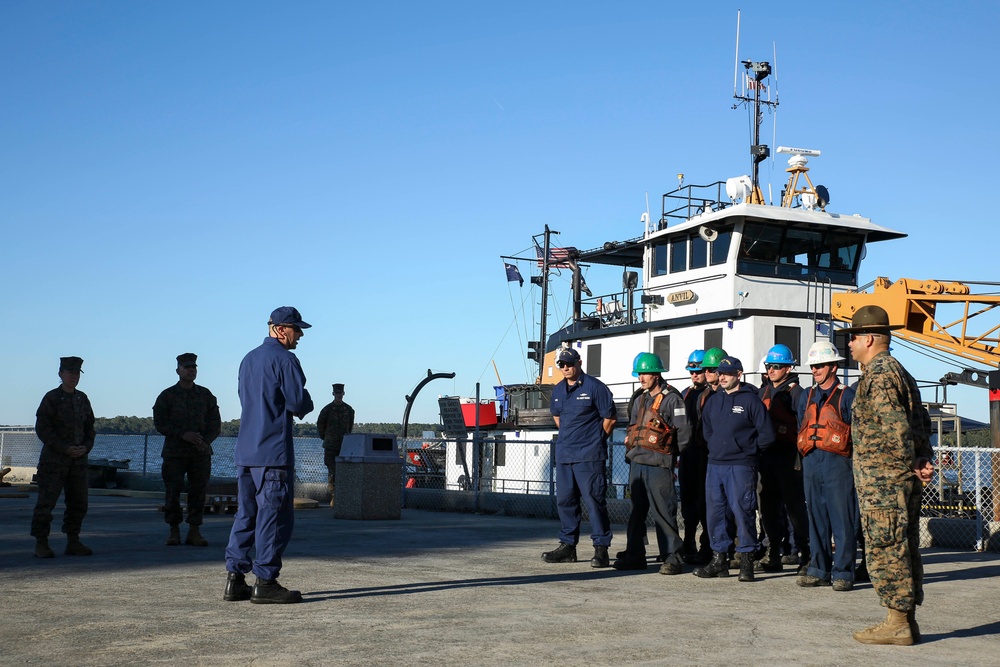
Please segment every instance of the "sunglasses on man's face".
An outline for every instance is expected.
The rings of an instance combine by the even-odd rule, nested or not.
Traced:
[[[567,367],[571,367],[575,365],[573,362],[561,361],[557,361],[556,366],[561,369]]]

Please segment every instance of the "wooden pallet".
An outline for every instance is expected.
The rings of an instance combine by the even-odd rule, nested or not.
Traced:
[[[218,514],[234,514],[237,510],[238,505],[236,496],[230,495],[212,495],[206,497],[205,513]]]

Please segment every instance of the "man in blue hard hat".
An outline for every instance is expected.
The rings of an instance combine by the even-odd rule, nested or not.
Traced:
[[[606,480],[607,440],[618,418],[611,391],[599,380],[582,372],[580,355],[573,348],[563,348],[557,353],[556,364],[564,378],[553,389],[550,409],[559,430],[555,448],[556,468],[556,501],[561,527],[558,548],[541,554],[545,563],[577,562],[576,548],[579,538],[582,515],[580,505],[581,499],[586,503],[591,521],[594,555],[590,562],[592,568],[608,567],[610,563],[608,551],[612,538],[611,526],[606,503]]]
[[[705,500],[705,483],[707,468],[707,446],[701,431],[700,400],[708,386],[704,365],[705,350],[698,349],[691,352],[685,369],[690,373],[691,384],[682,391],[687,419],[691,428],[691,436],[687,447],[679,454],[678,479],[680,486],[681,511],[684,527],[683,548],[682,553],[685,562],[698,565],[707,563],[711,557],[711,548],[707,524]],[[699,524],[701,529],[700,541],[695,540]]]
[[[293,416],[301,419],[313,409],[313,401],[305,387],[306,379],[296,356],[292,353],[306,328],[310,328],[295,308],[286,306],[273,310],[268,322],[268,336],[263,343],[245,356],[239,368],[239,392],[242,409],[239,432],[235,449],[238,490],[238,509],[226,551],[227,583],[224,595],[226,601],[250,600],[254,604],[281,604],[302,602],[300,591],[286,589],[277,581],[282,565],[282,555],[290,539],[294,522],[294,475]],[[251,571],[257,576],[252,590],[245,582],[245,574]],[[255,557],[252,561],[248,552],[255,548]]]
[[[767,551],[756,567],[757,571],[777,572],[783,569],[781,543],[791,523],[790,543],[797,556],[790,559],[798,566],[799,574],[805,574],[809,559],[808,536],[809,532],[802,473],[796,442],[799,429],[798,410],[803,391],[792,369],[796,364],[792,351],[784,344],[775,344],[768,352],[764,360],[767,376],[757,394],[767,408],[775,433],[775,443],[760,458],[760,505],[763,527],[768,539]]]

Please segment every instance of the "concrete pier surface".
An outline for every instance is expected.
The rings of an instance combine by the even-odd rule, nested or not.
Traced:
[[[184,665],[188,666],[467,665],[1000,665],[1000,555],[925,549],[926,602],[916,614],[925,640],[914,647],[864,646],[852,640],[851,633],[885,617],[870,584],[860,584],[852,592],[799,588],[793,572],[760,575],[755,583],[738,583],[735,577],[703,581],[688,573],[663,577],[652,565],[645,573],[591,569],[589,539],[584,538],[577,564],[545,564],[539,554],[557,545],[558,523],[550,520],[404,510],[399,521],[338,521],[329,507],[297,511],[295,529],[280,581],[303,592],[305,602],[294,606],[223,602],[224,550],[233,516],[208,514],[202,531],[211,545],[165,547],[167,529],[158,499],[93,494],[81,539],[96,552],[90,557],[64,557],[60,506],[53,522],[54,559],[34,559],[29,524],[36,496],[0,498],[0,569],[3,609],[0,615],[0,665]],[[611,553],[624,548],[624,527],[618,525]]]

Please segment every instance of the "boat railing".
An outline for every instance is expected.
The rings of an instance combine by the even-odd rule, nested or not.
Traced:
[[[732,205],[725,195],[725,181],[718,181],[704,185],[686,185],[663,195],[662,200],[662,215],[657,229],[665,229],[671,221],[676,223],[683,222],[703,213],[720,210]]]

